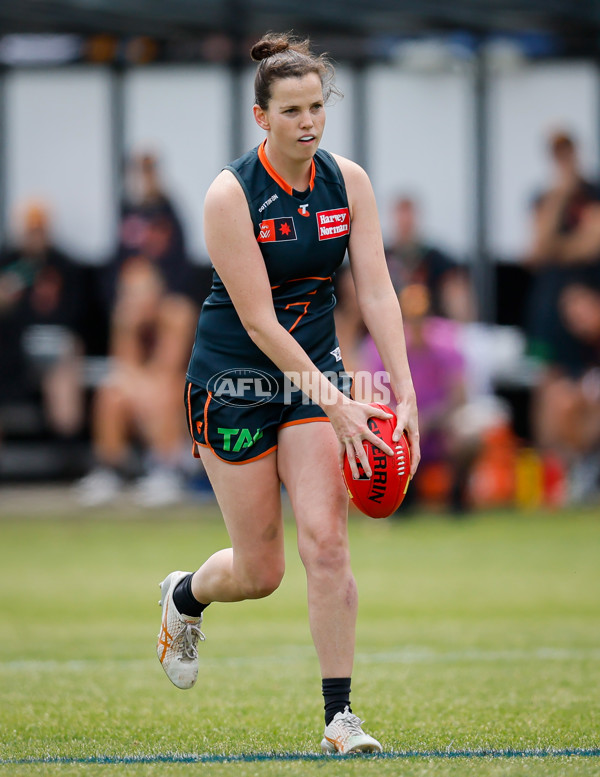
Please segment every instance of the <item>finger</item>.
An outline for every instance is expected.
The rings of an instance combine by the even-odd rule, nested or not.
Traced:
[[[386,420],[387,419],[393,418],[393,413],[386,411],[381,408],[368,405],[369,411],[369,417],[374,417]]]
[[[397,420],[396,427],[393,434],[393,441],[397,443],[405,432],[408,439],[409,434],[408,430],[417,426],[417,424],[413,422],[413,419],[405,406],[399,404],[396,409],[396,418]]]
[[[370,478],[372,475],[372,471],[370,466],[367,452],[361,438],[355,445],[356,456],[360,461],[363,470],[367,478]]]
[[[344,462],[346,447],[342,442],[338,440],[338,461],[340,469],[343,473],[344,467]]]
[[[348,461],[352,475],[352,478],[355,480],[359,479],[360,475],[356,461],[356,456],[355,449],[351,442],[347,442],[345,450]]]
[[[364,439],[368,441],[388,455],[393,456],[394,452],[392,448],[383,440],[373,433],[369,431],[364,434]]]
[[[404,418],[398,414],[396,417],[396,427],[392,436],[392,441],[397,442],[407,430],[408,423],[408,419]],[[408,432],[406,436],[408,437]]]
[[[411,467],[410,471],[411,477],[416,473],[421,457],[419,435],[418,433],[413,433],[407,430],[407,437],[410,449],[410,459]]]

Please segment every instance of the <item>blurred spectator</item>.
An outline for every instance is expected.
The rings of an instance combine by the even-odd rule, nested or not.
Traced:
[[[453,332],[442,319],[430,316],[430,296],[428,288],[422,284],[412,284],[405,287],[399,295],[404,321],[407,351],[418,403],[422,458],[418,478],[419,482],[426,477],[429,469],[436,464],[450,462],[449,422],[453,413],[464,404],[466,396],[464,361],[455,345]],[[383,372],[383,365],[371,339],[367,338],[365,348],[365,365],[372,375]],[[372,401],[382,401],[393,406],[395,402],[387,384],[386,389],[380,397],[375,393]],[[458,469],[453,476],[455,490],[454,497],[457,502],[462,504],[462,485],[457,482],[458,474]],[[415,498],[417,487],[414,483],[406,499]]]
[[[111,311],[115,301],[116,291],[120,270],[128,258],[142,255],[152,262],[160,274],[167,289],[171,292],[193,297],[197,303],[201,302],[198,286],[198,268],[189,261],[182,224],[172,199],[167,193],[161,180],[158,160],[154,155],[147,153],[134,153],[127,162],[123,200],[121,206],[118,241],[114,255],[104,273],[104,296],[107,310]]]
[[[187,437],[182,401],[182,390],[198,311],[189,297],[172,292],[152,259],[140,255],[130,257],[121,265],[111,323],[110,365],[108,373],[96,393],[93,406],[92,431],[95,466],[77,485],[76,493],[80,501],[89,507],[111,502],[126,484],[133,443],[140,442],[146,455],[146,473],[137,483],[136,500],[149,507],[177,502],[182,498],[184,482],[180,468],[182,447]]]
[[[553,167],[553,180],[549,189],[537,197],[534,206],[531,243],[526,260],[534,273],[527,328],[530,351],[540,359],[544,366],[532,401],[532,426],[534,441],[542,451],[559,447],[562,455],[568,459],[574,500],[579,501],[587,487],[575,483],[583,480],[579,471],[590,466],[582,464],[584,455],[589,453],[590,440],[580,434],[581,419],[586,418],[589,423],[588,434],[594,436],[592,419],[588,416],[589,404],[584,395],[589,386],[588,369],[597,357],[593,342],[586,336],[582,337],[572,300],[576,299],[583,305],[582,285],[590,292],[600,288],[600,189],[584,177],[581,170],[576,141],[568,133],[561,131],[550,135],[548,149]],[[566,428],[571,422],[576,425],[570,430]],[[570,294],[564,291],[572,286]]]
[[[386,256],[392,281],[397,292],[412,284],[422,284],[428,289],[431,302],[431,315],[452,318],[465,315],[460,306],[467,304],[472,308],[476,304],[467,270],[439,249],[425,241],[421,233],[418,206],[415,200],[406,196],[398,197],[393,205],[394,235],[391,244],[386,247]],[[467,315],[471,318],[472,312],[470,308]]]
[[[580,283],[574,283],[567,286],[561,294],[560,303],[560,310],[567,327],[572,334],[590,346],[594,365],[600,364],[600,289]]]
[[[23,209],[17,231],[18,235],[16,245],[5,249],[0,256],[0,407],[40,400],[44,419],[49,430],[68,444],[81,432],[84,421],[84,395],[82,383],[82,350],[81,331],[85,310],[82,269],[52,242],[48,209],[40,203],[30,202]]]
[[[92,415],[93,469],[77,484],[76,492],[81,502],[90,506],[111,502],[125,486],[134,467],[132,453],[140,448],[145,461],[144,474],[137,483],[135,497],[141,504],[158,506],[179,501],[184,494],[184,477],[181,467],[182,446],[187,439],[181,394],[199,306],[209,291],[211,272],[208,266],[193,265],[187,255],[183,227],[174,205],[161,180],[156,156],[146,153],[135,153],[128,159],[117,244],[113,258],[103,273],[104,301],[109,321],[109,370],[94,396]]]
[[[483,374],[480,363],[474,370],[471,360],[481,361],[481,357],[473,351],[474,340],[468,330],[471,322],[458,322],[431,315],[429,290],[423,284],[411,284],[400,293],[408,357],[418,402],[422,460],[408,498],[444,503],[458,514],[481,500],[470,483],[473,470],[488,445],[510,436],[510,414],[505,405],[493,395],[490,382]],[[382,370],[383,366],[371,341],[366,339],[364,366],[373,374]],[[394,402],[388,390],[388,395],[373,396],[374,401]]]
[[[589,501],[597,498],[600,492],[600,291],[595,287],[580,283],[573,283],[566,286],[559,297],[559,308],[562,319],[569,333],[588,346],[591,357],[585,366],[577,376],[564,374],[547,381],[537,409],[538,415],[539,442],[542,447],[559,455],[569,471],[569,498],[574,503]]]
[[[548,142],[548,150],[553,169],[553,179],[549,188],[534,199],[530,245],[525,259],[534,276],[528,305],[527,328],[530,352],[549,365],[576,374],[587,361],[589,349],[568,331],[559,313],[558,306],[561,292],[568,283],[579,281],[596,286],[600,286],[600,187],[586,179],[581,171],[577,146],[573,137],[564,131],[552,133]]]

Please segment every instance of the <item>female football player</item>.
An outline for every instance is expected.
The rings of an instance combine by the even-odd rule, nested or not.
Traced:
[[[393,451],[367,428],[368,416],[389,417],[383,412],[352,400],[342,379],[342,359],[334,330],[332,277],[348,252],[361,313],[383,359],[397,403],[396,441],[405,429],[412,449],[412,474],[420,458],[415,395],[407,361],[400,308],[386,268],[376,205],[369,179],[358,164],[318,149],[325,124],[325,103],[333,88],[331,64],[310,52],[308,43],[270,33],[251,48],[256,62],[254,118],[267,135],[263,143],[226,167],[212,183],[205,200],[205,238],[215,272],[212,290],[202,309],[188,371],[185,397],[190,431],[217,498],[232,545],[213,554],[195,573],[172,571],[161,584],[162,624],[156,651],[164,669],[176,687],[191,688],[198,675],[197,641],[205,639],[200,629],[203,610],[211,603],[268,597],[279,585],[284,572],[284,541],[280,484],[285,484],[297,525],[299,552],[306,571],[310,628],[320,664],[325,705],[325,731],[321,746],[326,753],[380,752],[381,744],[364,732],[350,705],[350,684],[354,653],[357,592],[350,564],[347,530],[347,494],[339,468],[346,453],[357,477],[356,456],[370,476],[363,440],[370,440],[391,455]]]

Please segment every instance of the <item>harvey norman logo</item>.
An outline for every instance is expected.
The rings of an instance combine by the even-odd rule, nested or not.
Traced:
[[[323,211],[317,213],[318,237],[320,241],[335,238],[342,237],[349,234],[350,224],[349,212],[348,208],[342,208]]]

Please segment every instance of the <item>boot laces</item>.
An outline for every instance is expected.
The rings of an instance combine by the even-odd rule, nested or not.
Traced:
[[[346,708],[347,712],[345,714],[343,722],[345,727],[349,734],[353,735],[354,734],[362,735],[364,733],[362,729],[361,724],[364,722]]]
[[[186,623],[184,632],[182,636],[182,649],[183,657],[194,661],[198,657],[197,646],[198,640],[205,641],[205,636],[197,624],[193,623]]]

